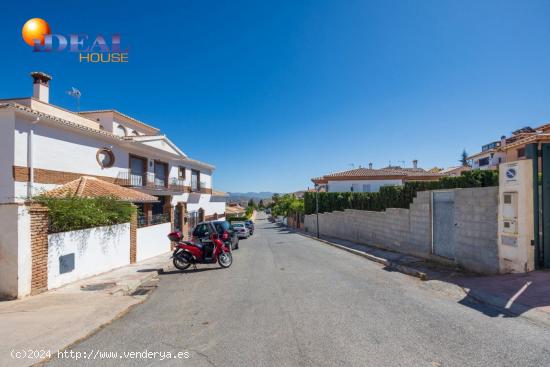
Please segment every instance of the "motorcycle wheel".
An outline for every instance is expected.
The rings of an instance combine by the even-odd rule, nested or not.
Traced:
[[[219,265],[223,268],[227,268],[231,266],[232,262],[232,256],[230,252],[222,252],[218,257],[218,261]]]
[[[190,267],[191,264],[187,256],[183,255],[184,256],[177,256],[173,258],[173,264],[177,269],[181,270],[185,270]]]

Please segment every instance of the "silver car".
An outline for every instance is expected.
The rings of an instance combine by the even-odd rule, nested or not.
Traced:
[[[247,229],[244,222],[232,222],[231,224],[233,227],[235,232],[239,238],[247,238],[251,235],[250,234],[248,227]]]

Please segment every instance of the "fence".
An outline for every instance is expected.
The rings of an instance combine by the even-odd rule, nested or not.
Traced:
[[[373,211],[349,209],[319,214],[319,234],[343,239],[427,258],[439,259],[437,245],[452,246],[443,253],[447,259],[466,269],[481,273],[495,273],[499,272],[498,243],[498,187],[445,190],[453,193],[453,200],[448,206],[444,218],[438,218],[438,222],[445,226],[441,228],[452,228],[452,231],[438,231],[434,226],[431,191],[419,192],[409,208],[389,208],[384,211]],[[316,215],[305,215],[304,227],[306,231],[316,232]],[[432,232],[439,233],[440,237],[433,241]]]

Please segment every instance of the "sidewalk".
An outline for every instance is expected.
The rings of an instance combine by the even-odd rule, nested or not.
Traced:
[[[158,272],[169,265],[169,254],[165,254],[89,278],[37,295],[18,300],[0,302],[0,337],[0,366],[27,366],[39,362],[41,358],[11,358],[14,352],[49,351],[53,354],[92,333],[103,325],[124,314],[130,307],[143,301],[146,296],[146,289],[136,289],[141,285],[154,279]]]
[[[465,297],[459,303],[478,310],[491,317],[514,317],[521,316],[538,323],[543,323],[550,326],[550,271],[544,270],[521,274],[512,274],[485,276],[463,272],[452,267],[433,262],[417,257],[384,250],[374,247],[326,236],[317,239],[314,234],[295,229],[289,228],[289,230],[364,257],[368,259],[385,265],[385,270],[396,270],[420,278],[421,280],[445,283],[447,287],[458,287]],[[484,307],[475,307],[480,303],[493,306],[495,310]]]

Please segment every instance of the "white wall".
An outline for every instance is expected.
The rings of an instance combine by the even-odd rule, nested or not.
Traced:
[[[328,192],[350,192],[353,184],[358,185],[359,190],[354,190],[354,192],[363,192],[363,185],[370,185],[370,191],[365,192],[378,192],[382,186],[390,185],[388,186],[402,185],[403,183],[401,179],[395,179],[391,180],[358,180],[336,181],[328,181]]]
[[[27,207],[23,205],[11,204],[0,205],[0,295],[12,298],[25,296],[30,294],[32,263],[30,239],[30,216]]]
[[[5,108],[0,110],[0,203],[12,202],[14,198],[13,176],[12,169],[14,155],[14,137],[15,115],[11,110]]]
[[[129,264],[130,258],[130,223],[111,226],[99,227],[89,229],[52,234],[48,236],[48,290],[71,282]],[[74,254],[74,270],[60,275],[59,256]]]
[[[17,297],[18,293],[18,242],[17,219],[17,205],[0,205],[0,292],[0,296]]]
[[[191,194],[186,194],[179,196],[174,196],[172,199],[172,204],[176,206],[177,202],[183,201],[187,202],[187,212],[197,211],[202,207],[205,211],[205,215],[221,214],[225,214],[225,210],[226,202],[211,202],[211,194],[201,194],[197,203],[195,199],[199,194],[197,193],[193,193]],[[185,200],[181,199],[185,198]]]
[[[171,231],[171,223],[163,223],[161,224],[139,228],[137,230],[136,260],[139,261],[169,252],[171,244],[167,236]]]
[[[19,205],[17,214],[18,244],[17,243],[18,251],[18,297],[22,297],[31,294],[32,263],[31,234],[31,225],[29,207],[25,206]]]

